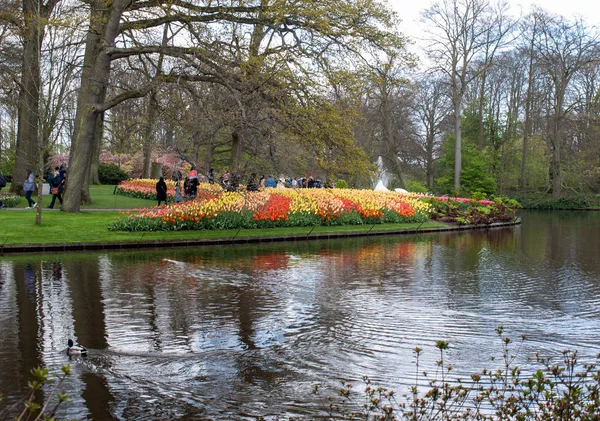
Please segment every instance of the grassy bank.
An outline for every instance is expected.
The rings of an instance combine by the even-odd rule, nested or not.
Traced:
[[[305,227],[232,230],[172,231],[165,231],[141,233],[134,233],[118,231],[108,231],[107,226],[121,214],[117,211],[84,210],[76,214],[54,211],[43,212],[42,223],[39,227],[35,225],[35,210],[25,211],[2,211],[1,216],[3,224],[9,228],[0,233],[0,245],[31,244],[56,244],[86,242],[133,242],[143,240],[169,240],[225,238],[240,237],[281,236],[285,235],[348,232],[384,231],[416,229],[421,224],[395,224],[329,227],[331,226]],[[426,228],[445,227],[444,223],[428,222],[420,226]]]

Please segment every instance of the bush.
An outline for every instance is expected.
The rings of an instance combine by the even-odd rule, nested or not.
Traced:
[[[504,197],[498,197],[491,200],[480,200],[460,198],[439,198],[431,197],[424,200],[432,206],[431,218],[446,223],[457,223],[461,225],[465,225],[474,224],[478,225],[514,221],[516,218],[516,211],[522,206],[515,200]]]
[[[414,180],[407,180],[405,183],[407,191],[417,193],[426,193],[428,192],[428,188],[422,182]]]
[[[342,179],[341,179],[336,182],[336,188],[344,189],[348,188],[348,185],[346,181]]]
[[[118,185],[121,181],[126,180],[129,178],[128,174],[115,164],[99,164],[99,179],[101,184],[110,185]]]

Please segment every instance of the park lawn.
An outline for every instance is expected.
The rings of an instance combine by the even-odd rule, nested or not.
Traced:
[[[143,199],[114,194],[116,186],[110,185],[94,185],[90,186],[91,204],[81,205],[81,209],[132,209],[145,208],[155,206],[157,202],[152,200]],[[42,206],[47,207],[50,203],[52,199],[52,194],[42,195]],[[23,196],[17,208],[27,208],[27,202]],[[36,192],[32,197],[36,202],[38,199]],[[57,200],[54,208],[60,208],[60,204]],[[10,184],[8,184],[6,188],[1,191],[9,191]]]
[[[158,240],[207,239],[242,237],[266,237],[291,235],[346,232],[386,231],[407,229],[445,227],[443,223],[429,222],[422,224],[387,224],[352,226],[342,226],[330,227],[326,226],[259,229],[180,231],[140,232],[136,233],[108,231],[107,226],[120,216],[120,212],[116,211],[84,210],[79,213],[69,213],[57,211],[47,211],[43,209],[42,214],[42,222],[40,226],[35,226],[36,210],[18,211],[0,210],[0,221],[6,227],[0,235],[0,245],[43,244],[50,244],[108,242],[128,242]]]
[[[92,199],[92,203],[88,205],[82,205],[81,209],[134,209],[152,207],[157,205],[157,201],[145,199],[130,197],[124,195],[114,194],[116,186],[110,185],[92,185],[90,188],[90,194]]]

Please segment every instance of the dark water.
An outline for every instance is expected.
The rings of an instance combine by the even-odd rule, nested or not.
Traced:
[[[366,374],[376,383],[402,391],[413,382],[415,369],[414,347],[424,348],[420,369],[434,370],[439,354],[434,346],[437,339],[451,343],[446,357],[453,365],[456,376],[499,366],[488,359],[501,353],[501,343],[493,330],[501,324],[515,341],[522,333],[528,336],[516,360],[526,370],[535,351],[557,357],[563,349],[577,349],[584,359],[600,352],[600,213],[590,212],[523,213],[523,225],[499,230],[388,238],[369,238],[315,243],[167,250],[160,252],[20,256],[0,259],[0,389],[9,404],[25,391],[29,368],[43,363],[56,373],[69,360],[64,351],[69,337],[91,349],[86,361],[71,360],[73,374],[64,386],[72,399],[61,414],[70,418],[102,420],[225,419],[309,419],[319,414],[324,405],[310,393],[316,383],[331,392],[341,379],[359,381]]]

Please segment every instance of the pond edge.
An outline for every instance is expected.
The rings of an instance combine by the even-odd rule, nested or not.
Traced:
[[[55,244],[28,244],[0,245],[0,256],[16,254],[45,253],[56,253],[76,251],[119,251],[164,248],[182,248],[204,246],[235,245],[284,242],[311,241],[376,236],[406,235],[441,232],[476,230],[487,230],[518,225],[522,223],[519,217],[517,220],[509,222],[500,222],[483,225],[449,225],[445,227],[435,228],[411,229],[357,232],[317,233],[268,236],[198,239],[159,240],[116,242],[84,242]]]

